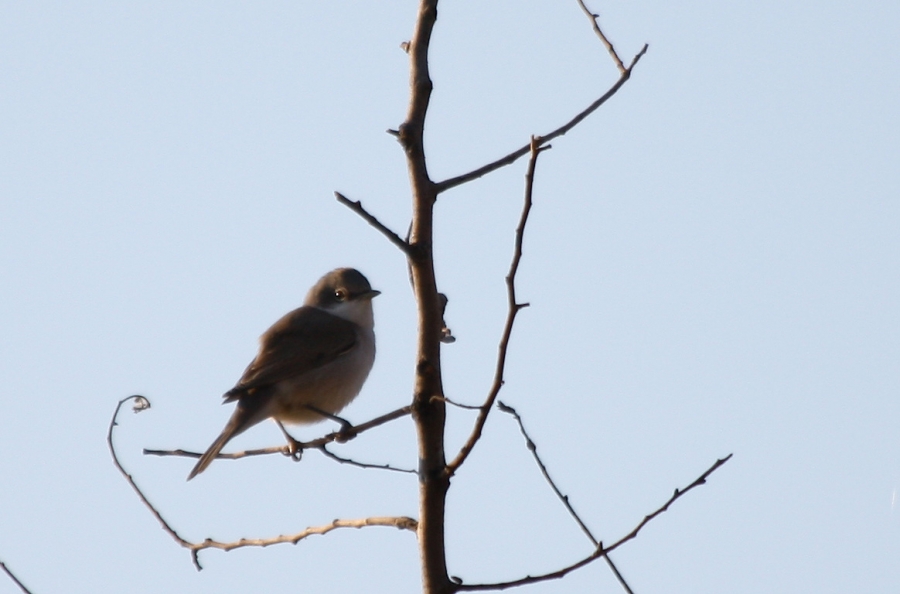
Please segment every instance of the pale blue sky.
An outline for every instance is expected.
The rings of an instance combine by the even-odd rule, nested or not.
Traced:
[[[281,458],[218,462],[194,482],[184,482],[191,460],[143,457],[141,447],[206,448],[231,412],[218,403],[254,354],[259,333],[300,301],[309,285],[333,266],[357,266],[383,294],[375,301],[379,355],[369,382],[344,415],[356,423],[409,402],[416,319],[400,252],[331,197],[339,189],[402,234],[410,218],[403,152],[385,131],[400,124],[407,108],[407,58],[398,45],[410,36],[416,3],[180,2],[2,2],[0,8],[0,371],[4,409],[0,439],[0,557],[36,592],[416,592],[420,583],[413,535],[380,528],[334,533],[293,546],[202,554],[203,572],[156,525],[112,466],[103,440],[116,400],[136,392],[150,397],[153,410],[123,417],[117,436],[123,462],[175,527],[192,540],[275,536],[344,517],[417,513],[415,477],[339,467],[310,452],[299,466]],[[886,2],[616,2],[591,4],[625,60],[651,44],[632,79],[612,101],[541,157],[518,292],[531,306],[518,317],[502,399],[520,411],[556,479],[596,534],[612,542],[724,454],[735,458],[613,556],[637,593],[900,592],[900,165],[898,6]],[[575,2],[442,2],[431,56],[435,90],[426,143],[435,180],[465,172],[561,124],[612,85],[617,72]],[[448,523],[449,570],[468,582],[505,580],[554,569],[589,553],[590,546],[543,483],[511,419],[499,413],[490,419],[483,444],[452,484]],[[436,208],[437,273],[457,342],[443,350],[447,396],[473,404],[487,393],[505,309],[504,283],[522,196],[524,162],[442,196]],[[339,451],[367,460],[415,466],[413,427],[405,420],[356,440]],[[527,589],[529,593],[622,592],[605,565],[598,563],[566,580]],[[236,449],[282,443],[275,425],[263,424],[233,442]],[[452,410],[447,445],[455,452],[472,416]],[[0,594],[18,590],[0,577]],[[331,428],[301,429],[307,437]]]

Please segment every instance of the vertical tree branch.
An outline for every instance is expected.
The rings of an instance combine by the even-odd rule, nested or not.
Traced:
[[[398,138],[405,152],[412,191],[413,213],[409,241],[410,246],[409,259],[412,282],[418,309],[418,338],[413,410],[419,445],[420,504],[418,534],[422,569],[423,591],[428,594],[446,594],[454,590],[447,574],[444,533],[446,496],[450,480],[445,473],[444,432],[445,418],[440,359],[442,312],[435,279],[433,261],[433,209],[436,198],[435,186],[427,171],[423,140],[425,123],[432,87],[428,65],[428,53],[431,36],[437,16],[437,0],[420,0],[414,33],[408,48],[410,59],[410,100],[406,119],[398,129]]]
[[[528,303],[518,303],[516,295],[516,276],[523,253],[524,232],[532,205],[534,175],[538,156],[542,151],[550,149],[551,145],[541,146],[539,138],[532,136],[529,147],[531,155],[526,172],[525,196],[523,208],[516,231],[514,252],[509,271],[506,277],[508,308],[507,316],[499,346],[493,382],[485,401],[480,408],[479,413],[469,437],[456,456],[447,466],[447,474],[452,476],[465,461],[479,440],[491,409],[504,383],[504,375],[509,343],[516,316],[520,310],[528,306]]]

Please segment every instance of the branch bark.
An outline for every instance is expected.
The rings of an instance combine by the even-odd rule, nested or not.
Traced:
[[[412,220],[410,232],[408,257],[418,313],[418,337],[413,409],[418,441],[419,467],[419,517],[418,534],[422,573],[423,592],[430,594],[450,594],[453,587],[447,573],[444,532],[446,497],[450,481],[445,472],[444,431],[446,409],[443,397],[440,353],[442,322],[442,309],[435,279],[433,257],[433,210],[437,194],[435,186],[428,173],[424,149],[424,129],[432,88],[428,63],[430,39],[437,17],[437,0],[420,0],[414,32],[408,47],[410,63],[410,97],[406,119],[398,130],[398,138],[405,152],[412,193]]]

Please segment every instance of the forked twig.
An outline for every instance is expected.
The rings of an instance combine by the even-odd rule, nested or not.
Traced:
[[[516,232],[514,253],[506,280],[508,304],[508,312],[498,351],[494,380],[485,401],[481,407],[470,436],[461,448],[454,460],[447,464],[446,470],[447,476],[452,476],[464,462],[480,438],[489,413],[504,383],[504,374],[509,343],[515,319],[519,311],[530,304],[517,302],[515,284],[516,276],[523,252],[524,232],[532,205],[534,175],[538,156],[542,151],[550,149],[550,145],[540,146],[536,137],[532,137],[530,145],[531,155],[526,173],[526,180],[524,204]]]
[[[665,511],[678,499],[691,490],[705,483],[708,477],[731,458],[733,454],[730,454],[724,458],[718,460],[689,486],[681,490],[676,489],[671,497],[660,507],[642,519],[633,530],[606,548],[600,543],[593,553],[574,563],[553,572],[527,577],[505,582],[500,582],[489,584],[460,584],[456,586],[457,591],[477,591],[500,590],[561,578],[574,571],[589,564],[597,559],[610,553],[634,538],[646,524]]]

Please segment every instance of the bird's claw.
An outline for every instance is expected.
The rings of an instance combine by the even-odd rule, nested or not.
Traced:
[[[357,429],[350,423],[344,420],[340,421],[341,426],[340,430],[334,434],[334,441],[338,443],[345,443],[357,436]]]
[[[287,442],[285,449],[285,454],[295,461],[301,461],[303,450],[303,444],[288,433],[280,421],[275,421],[282,432]]]
[[[286,447],[286,451],[287,455],[294,461],[300,461],[302,457],[303,451],[302,443],[292,438],[288,438],[288,444]]]

